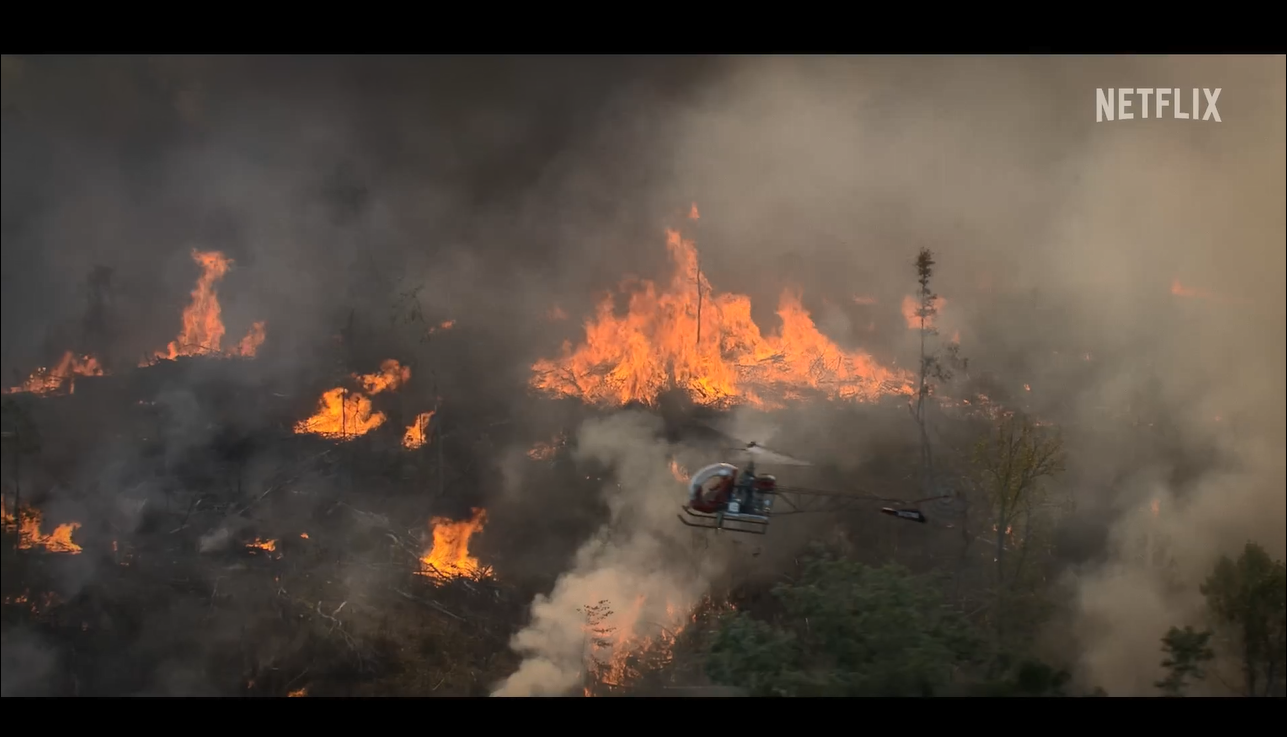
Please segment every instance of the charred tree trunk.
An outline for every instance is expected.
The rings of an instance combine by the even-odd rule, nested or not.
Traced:
[[[918,292],[919,304],[915,313],[919,321],[920,343],[920,359],[918,388],[914,414],[918,426],[920,445],[920,485],[921,495],[927,497],[932,495],[933,479],[932,457],[928,430],[927,405],[926,400],[931,391],[930,382],[936,373],[938,366],[936,357],[930,354],[927,340],[935,331],[932,318],[936,313],[936,296],[930,288],[930,281],[935,263],[931,250],[922,249],[918,254],[915,264],[918,276]]]

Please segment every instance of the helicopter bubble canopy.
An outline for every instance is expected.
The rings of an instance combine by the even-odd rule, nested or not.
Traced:
[[[686,526],[763,534],[769,522],[768,512],[771,506],[771,492],[759,493],[754,489],[740,485],[739,479],[753,479],[748,473],[744,473],[736,466],[726,463],[716,463],[698,470],[689,481],[689,502],[683,508],[684,513],[698,520],[690,523],[681,516],[680,519]]]
[[[726,463],[717,463],[702,468],[693,474],[689,484],[689,495],[690,501],[698,499],[707,486],[715,479],[734,479],[739,475],[739,470],[736,466]]]

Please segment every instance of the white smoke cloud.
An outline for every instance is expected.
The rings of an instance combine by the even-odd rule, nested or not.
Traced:
[[[626,412],[585,422],[578,435],[576,461],[605,464],[614,472],[604,489],[611,519],[578,551],[572,568],[558,579],[550,596],[538,596],[532,604],[532,623],[516,635],[511,646],[525,657],[518,670],[495,689],[494,696],[550,696],[571,694],[581,684],[589,652],[586,618],[580,609],[607,600],[613,613],[602,624],[614,628],[617,643],[658,635],[662,627],[671,629],[681,624],[708,589],[710,580],[720,569],[720,557],[699,557],[692,553],[690,532],[674,518],[684,492],[669,470],[670,446],[657,438],[661,420],[641,412]],[[593,654],[600,662],[624,655],[628,644],[616,650]]]

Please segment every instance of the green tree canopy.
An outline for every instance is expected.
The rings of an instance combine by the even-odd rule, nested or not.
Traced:
[[[1223,555],[1200,589],[1215,620],[1234,636],[1241,655],[1245,692],[1249,696],[1272,696],[1283,691],[1283,665],[1287,658],[1287,571],[1282,560],[1273,560],[1260,544],[1248,542],[1236,561]]]
[[[938,694],[952,682],[955,669],[974,653],[974,641],[962,616],[944,603],[934,582],[894,565],[877,568],[818,555],[807,560],[800,580],[774,588],[774,595],[786,611],[778,623],[770,623],[740,612],[724,619],[712,642],[706,670],[716,683],[738,687],[758,696],[917,696]]]
[[[1196,631],[1191,627],[1187,626],[1183,629],[1172,627],[1162,639],[1163,647],[1166,657],[1161,663],[1169,675],[1154,684],[1167,696],[1182,696],[1190,682],[1205,679],[1204,665],[1215,657],[1209,643],[1212,633],[1208,631]]]

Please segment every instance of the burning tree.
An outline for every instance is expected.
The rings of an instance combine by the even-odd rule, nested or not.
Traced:
[[[312,416],[296,423],[294,430],[295,434],[313,434],[339,441],[347,441],[365,434],[383,425],[387,418],[385,414],[375,410],[370,397],[383,392],[396,390],[410,380],[411,374],[410,368],[402,365],[396,360],[388,359],[382,363],[379,371],[368,374],[352,374],[350,379],[361,387],[361,391],[350,390],[345,384],[326,391],[319,400],[317,410]]]
[[[943,300],[931,289],[931,279],[936,262],[930,249],[921,249],[915,261],[918,283],[916,305],[909,318],[919,332],[920,343],[919,358],[919,370],[916,394],[910,407],[920,435],[920,482],[922,494],[928,496],[933,494],[934,482],[933,463],[927,416],[928,399],[934,392],[934,382],[948,382],[952,377],[954,368],[966,369],[966,360],[959,356],[959,344],[952,342],[935,351],[929,341],[939,334],[934,321]]]
[[[615,614],[608,600],[600,600],[597,604],[587,605],[579,609],[585,620],[585,629],[584,660],[585,668],[583,689],[586,696],[593,696],[609,679],[612,668],[610,657],[614,644],[616,628],[606,621]],[[601,658],[599,654],[605,651],[609,654],[609,658]]]
[[[266,327],[263,321],[256,321],[235,347],[225,351],[223,345],[225,333],[217,286],[233,266],[233,261],[220,252],[193,250],[191,256],[202,271],[191,293],[191,302],[183,309],[181,331],[175,339],[169,342],[166,348],[145,359],[140,365],[146,366],[157,360],[172,360],[185,356],[218,355],[253,357],[266,338]]]
[[[74,394],[76,377],[81,376],[88,377],[104,375],[104,371],[98,360],[92,355],[79,356],[71,351],[66,351],[58,364],[46,367],[41,367],[32,372],[28,378],[19,385],[3,390],[6,394],[26,393],[45,395],[65,392]]]
[[[620,613],[613,610],[608,599],[576,609],[584,618],[583,695],[593,696],[656,685],[666,678],[669,668],[674,662],[676,645],[692,623],[718,608],[708,597],[692,609],[667,602],[664,613],[656,607],[652,613],[669,624],[647,620],[647,596],[638,595],[632,605]]]

